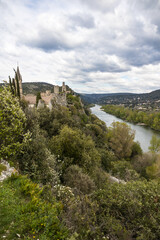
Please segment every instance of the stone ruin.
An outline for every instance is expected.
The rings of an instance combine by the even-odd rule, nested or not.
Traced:
[[[67,86],[66,88],[65,82],[63,82],[61,87],[57,86],[59,85],[54,85],[53,92],[52,94],[51,91],[47,90],[45,93],[41,93],[41,98],[43,98],[39,100],[37,108],[43,108],[45,105],[51,109],[53,106],[53,105],[57,104],[62,106],[66,106],[67,105],[66,94],[71,92],[69,91],[67,91]],[[30,107],[35,107],[36,103],[36,96],[32,94],[23,95],[22,82],[22,77],[19,70],[19,67],[17,67],[17,71],[14,72],[18,75],[16,75],[18,79],[20,91],[20,95],[22,99],[22,96],[29,104]]]
[[[37,107],[40,108],[44,107],[45,105],[49,107],[51,110],[53,106],[53,105],[57,104],[62,106],[66,106],[67,105],[66,94],[71,92],[69,91],[67,91],[67,86],[66,88],[65,82],[63,82],[61,87],[57,86],[59,85],[54,85],[53,92],[52,94],[51,91],[46,91],[45,93],[41,93],[41,95],[42,99],[39,100],[38,105]]]

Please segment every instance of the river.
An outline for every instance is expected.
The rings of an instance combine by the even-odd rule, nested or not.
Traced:
[[[127,122],[126,123],[134,130],[135,130],[135,141],[138,141],[140,144],[143,151],[143,152],[147,152],[150,145],[150,141],[153,135],[156,135],[159,139],[160,137],[160,133],[153,130],[148,127],[142,126],[141,126]],[[96,107],[91,108],[91,112],[97,116],[100,119],[106,123],[107,127],[110,127],[111,125],[114,121],[124,122],[126,122],[122,120],[118,118],[113,115],[107,113],[101,110],[101,106],[97,105],[94,106]]]

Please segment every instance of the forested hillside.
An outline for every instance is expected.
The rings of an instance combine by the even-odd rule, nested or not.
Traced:
[[[0,90],[0,159],[4,159],[17,169],[19,174],[15,174],[0,184],[0,231],[0,239],[31,239],[48,240],[52,239],[75,240],[99,240],[103,239],[118,240],[127,240],[131,239],[144,240],[155,240],[160,239],[160,214],[158,210],[160,205],[160,158],[154,146],[155,142],[151,142],[150,152],[143,154],[139,144],[134,141],[134,133],[126,123],[113,123],[112,128],[107,128],[105,124],[89,111],[88,107],[82,105],[80,97],[67,93],[67,107],[55,104],[51,111],[48,107],[38,108],[30,108],[11,93],[9,87]],[[118,183],[118,179],[123,180]],[[0,169],[3,169],[2,163]]]
[[[23,88],[23,92],[25,95],[28,94],[35,94],[35,96],[37,92],[46,92],[48,90],[52,91],[53,89],[53,87],[54,85],[48,83],[42,82],[27,82],[29,83],[25,82],[27,83],[22,83]]]
[[[160,108],[160,90],[158,90],[148,93],[139,94],[127,93],[117,93],[97,94],[81,94],[82,99],[86,102],[91,103],[99,104],[102,105],[111,104],[118,105],[122,105],[126,107],[136,108],[140,107],[146,109],[144,110],[149,110],[153,109]]]

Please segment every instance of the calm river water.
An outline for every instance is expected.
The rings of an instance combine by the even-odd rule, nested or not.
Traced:
[[[153,134],[160,138],[160,133],[153,130],[149,128],[142,126],[140,126],[130,123],[127,122],[128,125],[134,130],[135,130],[135,141],[138,141],[140,144],[143,151],[146,152],[148,151],[148,147],[150,146],[150,141],[152,137]],[[117,121],[122,122],[126,122],[118,118],[113,115],[106,113],[100,109],[102,107],[98,105],[95,105],[95,107],[91,108],[92,113],[94,114],[100,119],[106,123],[107,127],[110,127],[112,123],[112,122]]]

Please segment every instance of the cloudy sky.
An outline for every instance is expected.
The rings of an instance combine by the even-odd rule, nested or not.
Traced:
[[[8,75],[13,76],[14,74],[13,69],[19,64],[21,73],[23,78],[23,82],[46,82],[54,84],[59,84],[63,81],[76,91],[86,93],[123,92],[131,92],[140,93],[160,89],[160,0],[13,0],[0,0],[0,82],[5,79],[8,79]]]

